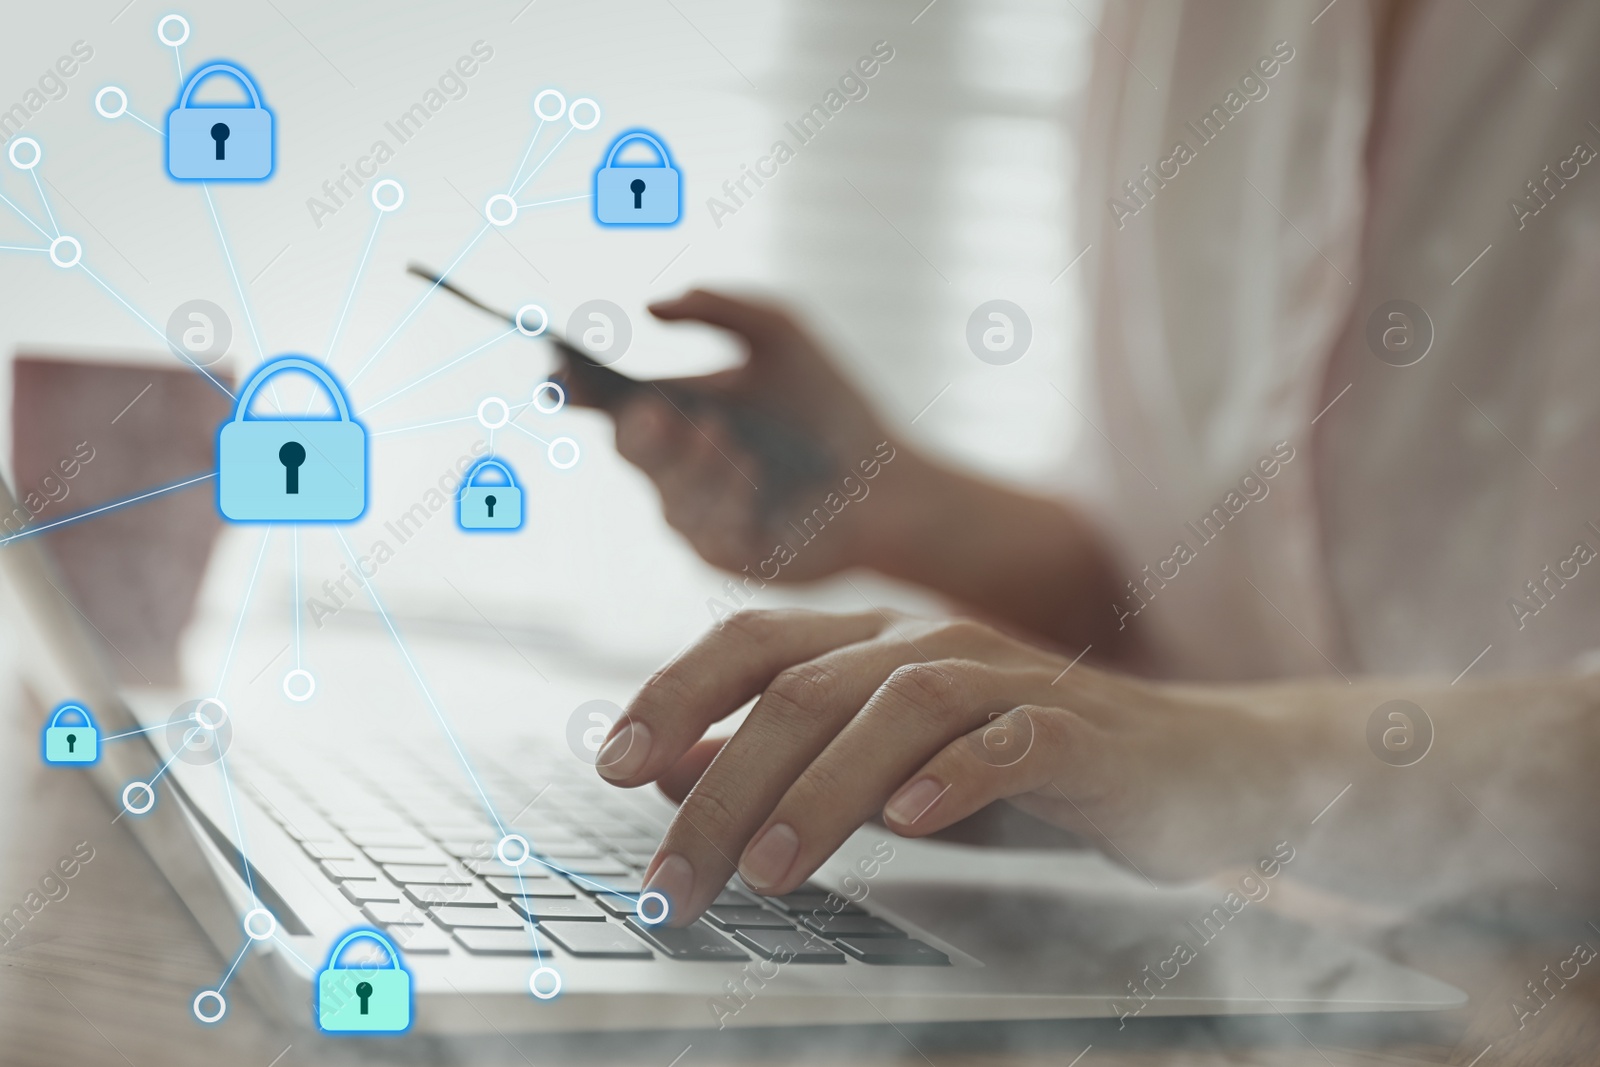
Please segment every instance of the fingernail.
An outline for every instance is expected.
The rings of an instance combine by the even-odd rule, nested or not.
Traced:
[[[687,905],[693,890],[694,882],[694,871],[689,862],[680,854],[672,853],[664,858],[646,884],[644,890],[662,893],[669,901],[669,915],[674,914],[681,908]]]
[[[739,870],[744,880],[754,888],[770,888],[777,884],[789,870],[799,850],[798,834],[788,824],[778,823],[768,828],[747,847],[740,861]]]
[[[910,825],[922,816],[941,795],[945,787],[933,778],[923,777],[903,788],[890,799],[885,808],[885,816],[889,821],[903,825]]]
[[[647,725],[630,721],[602,748],[597,757],[596,768],[602,776],[614,780],[630,777],[640,769],[648,758],[651,744],[651,733]]]

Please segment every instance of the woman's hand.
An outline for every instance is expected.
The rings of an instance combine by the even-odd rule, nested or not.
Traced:
[[[1270,749],[1277,743],[1269,723],[1230,704],[1085,667],[969,621],[930,621],[876,612],[846,615],[779,611],[740,613],[717,627],[647,683],[615,726],[597,762],[604,777],[627,787],[656,781],[683,803],[646,875],[647,885],[670,898],[673,925],[689,923],[713,900],[736,868],[750,887],[773,896],[799,886],[857,827],[880,812],[887,827],[907,837],[932,834],[1001,799],[1091,840],[1113,857],[1153,877],[1195,876],[1253,856],[1267,838],[1273,805],[1260,800],[1289,769]],[[727,742],[701,740],[707,728],[753,698],[759,698],[744,723]]]
[[[709,563],[736,572],[773,556],[776,543],[797,540],[788,523],[800,523],[832,493],[838,499],[874,491],[873,522],[878,530],[893,522],[891,492],[863,484],[863,464],[876,473],[885,457],[901,451],[854,387],[836,370],[826,351],[787,313],[776,306],[695,289],[678,298],[650,305],[651,313],[666,321],[697,321],[727,330],[741,342],[746,358],[739,367],[702,377],[672,380],[671,385],[748,406],[809,440],[836,468],[827,481],[785,489],[777,473],[768,469],[712,407],[685,409],[657,390],[645,391],[614,411],[618,452],[650,476],[660,493],[665,517]],[[868,562],[870,527],[858,507],[822,512],[829,520],[828,537],[819,537],[780,569],[780,580],[808,580]]]

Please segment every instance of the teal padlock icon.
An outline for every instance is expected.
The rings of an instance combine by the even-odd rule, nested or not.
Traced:
[[[43,754],[45,762],[53,764],[92,764],[98,761],[98,730],[89,711],[83,705],[68,702],[58,706],[44,732],[43,741]],[[82,720],[82,724],[61,724],[63,716],[74,715]]]
[[[273,113],[264,106],[255,83],[243,69],[228,63],[218,62],[202,66],[189,77],[175,106],[167,115],[168,172],[173,179],[189,181],[260,181],[270,176],[275,166],[275,135]],[[238,105],[193,104],[190,100],[201,82],[214,75],[224,75],[237,81],[247,92],[248,102]]]
[[[636,129],[624,132],[613,141],[603,164],[594,172],[593,207],[596,221],[604,225],[651,225],[670,226],[680,221],[682,200],[681,173],[673,164],[666,145],[649,131]],[[654,149],[658,162],[654,165],[618,163],[618,155],[625,146],[634,142],[646,143]]]
[[[522,492],[509,466],[500,460],[490,458],[479,461],[468,473],[458,494],[458,523],[463,530],[513,531],[521,528],[524,517]],[[480,484],[480,473],[491,469],[497,471],[504,481],[498,483]]]
[[[403,966],[399,952],[383,934],[373,929],[363,928],[348,932],[330,951],[327,965],[318,975],[316,1012],[318,1024],[323,1031],[336,1033],[401,1032],[409,1028],[412,1016],[413,991],[411,974]],[[350,967],[340,966],[340,957],[352,941],[368,939],[381,944],[388,957],[387,965],[378,964]]]
[[[247,522],[350,522],[362,516],[367,506],[367,432],[351,415],[342,387],[321,364],[302,356],[284,356],[270,361],[254,372],[239,395],[233,419],[221,426],[218,443],[218,507],[225,518]],[[250,404],[266,379],[286,371],[301,371],[317,379],[329,394],[337,413],[333,417],[250,417]]]

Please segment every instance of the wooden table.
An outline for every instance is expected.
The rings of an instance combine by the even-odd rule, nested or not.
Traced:
[[[1374,941],[1385,953],[1467,989],[1473,1000],[1462,1011],[1418,1017],[1259,1018],[1225,1024],[1215,1020],[1146,1020],[1119,1032],[1114,1022],[825,1028],[750,1034],[700,1032],[555,1038],[513,1034],[459,1043],[414,1036],[397,1041],[339,1041],[281,1027],[258,1011],[240,989],[223,1024],[203,1028],[190,1015],[190,999],[226,966],[146,856],[84,776],[41,767],[31,723],[10,699],[0,714],[3,822],[0,832],[0,905],[9,912],[80,842],[88,842],[95,855],[67,884],[68,896],[44,906],[17,938],[0,947],[0,1064],[275,1067],[320,1063],[622,1064],[659,1067],[717,1064],[1053,1064],[1089,1067],[1111,1064],[1474,1064],[1592,1064],[1600,1061],[1600,967],[1590,964],[1519,1031],[1510,1000],[1572,952],[1574,922],[1561,923],[1562,935],[1513,935],[1481,922],[1437,921],[1400,928]],[[1330,907],[1330,920],[1371,938],[1360,919]],[[1600,947],[1600,933],[1588,930],[1590,943]]]

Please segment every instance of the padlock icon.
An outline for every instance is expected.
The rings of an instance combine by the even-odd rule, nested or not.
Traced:
[[[176,105],[167,115],[168,172],[174,179],[194,181],[256,181],[270,177],[275,165],[275,133],[273,113],[263,105],[255,83],[242,69],[229,63],[215,62],[197,69],[187,81]],[[202,80],[214,74],[228,75],[238,81],[248,93],[250,103],[233,105],[191,104],[191,97]]]
[[[43,755],[45,762],[53,764],[92,764],[97,762],[99,754],[99,733],[89,710],[79,704],[68,702],[57,707],[43,735]],[[74,715],[82,719],[82,725],[68,724],[63,726],[60,721],[64,715]]]
[[[330,952],[327,965],[318,975],[316,1006],[317,1023],[323,1031],[336,1033],[399,1032],[407,1030],[411,1023],[413,999],[412,977],[402,964],[399,952],[383,934],[369,928],[360,928],[347,933]],[[381,945],[388,956],[388,965],[340,966],[340,958],[347,946],[358,939],[369,939]]]
[[[351,416],[343,389],[322,365],[303,356],[290,355],[271,360],[255,371],[239,394],[233,419],[221,425],[218,443],[218,507],[224,517],[236,521],[265,522],[349,522],[358,519],[367,509],[367,434],[365,428]],[[326,388],[336,409],[335,417],[247,417],[253,398],[266,379],[284,371],[301,371],[314,377]]]
[[[523,523],[523,495],[509,466],[500,460],[490,458],[479,461],[466,475],[458,494],[458,523],[463,530],[489,530],[509,532],[520,529]],[[497,470],[504,481],[499,483],[479,484],[479,474],[487,469]]]
[[[613,141],[604,162],[594,174],[593,202],[596,220],[603,225],[673,225],[680,220],[682,196],[681,174],[673,165],[664,143],[648,131],[637,129],[622,133]],[[617,156],[624,146],[635,141],[649,143],[655,150],[659,161],[656,165],[616,163]]]

